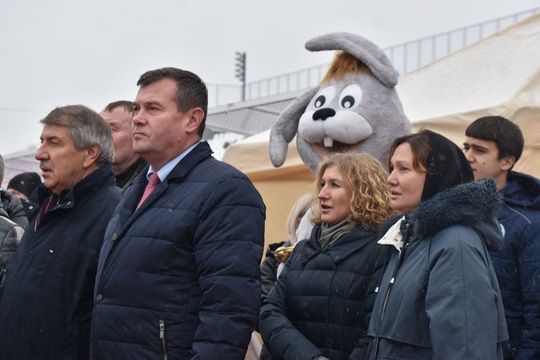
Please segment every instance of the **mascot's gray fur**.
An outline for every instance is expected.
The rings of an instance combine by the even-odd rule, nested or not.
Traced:
[[[311,171],[315,173],[319,162],[331,152],[364,152],[373,155],[386,165],[388,150],[393,139],[411,132],[410,123],[404,112],[396,90],[397,76],[395,69],[385,54],[377,45],[358,35],[341,32],[323,35],[308,41],[305,46],[309,51],[340,50],[320,86],[311,90],[294,100],[278,118],[271,130],[269,144],[270,158],[274,167],[280,167],[285,161],[289,144],[297,135],[297,149],[301,158]],[[354,71],[339,69],[340,63],[337,58],[344,54],[357,63]]]

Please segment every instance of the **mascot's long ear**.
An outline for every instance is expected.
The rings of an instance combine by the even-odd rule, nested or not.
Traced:
[[[320,89],[317,87],[296,98],[280,115],[271,129],[269,143],[269,153],[271,161],[274,167],[278,167],[282,166],[286,158],[288,148],[288,144],[292,141],[297,132],[299,121],[307,106],[313,97],[317,92]]]
[[[371,71],[378,80],[386,86],[390,88],[397,85],[397,75],[393,66],[384,52],[376,45],[370,41],[358,35],[344,32],[338,32],[322,35],[314,38],[305,43],[306,50],[313,51],[336,50],[342,50],[353,56],[363,62]]]

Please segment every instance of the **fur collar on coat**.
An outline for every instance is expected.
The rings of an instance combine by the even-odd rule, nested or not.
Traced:
[[[410,214],[409,219],[413,224],[415,237],[422,238],[431,236],[449,226],[458,224],[471,227],[478,231],[489,251],[501,249],[503,242],[503,236],[496,216],[502,203],[502,196],[498,193],[494,179],[489,178],[483,180],[464,183],[443,191],[423,202]]]

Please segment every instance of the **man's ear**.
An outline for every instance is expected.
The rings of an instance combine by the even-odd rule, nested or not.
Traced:
[[[507,171],[511,169],[514,166],[515,162],[515,157],[513,156],[506,156],[500,160],[501,162],[502,167],[501,169],[505,171]]]
[[[87,168],[91,166],[95,163],[101,152],[101,146],[96,144],[88,147],[84,150],[85,152],[85,158],[83,164],[83,168]]]
[[[186,114],[188,117],[188,121],[186,129],[186,132],[190,132],[189,133],[198,131],[198,129],[203,120],[205,115],[203,110],[200,108],[196,107],[188,111]]]

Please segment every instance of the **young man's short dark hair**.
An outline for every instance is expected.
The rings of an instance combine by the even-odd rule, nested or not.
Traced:
[[[518,161],[522,153],[524,146],[524,139],[520,128],[513,122],[501,116],[486,116],[476,120],[468,126],[465,132],[466,136],[483,140],[495,142],[499,152],[498,157],[499,160],[508,156],[513,156],[516,162]]]

